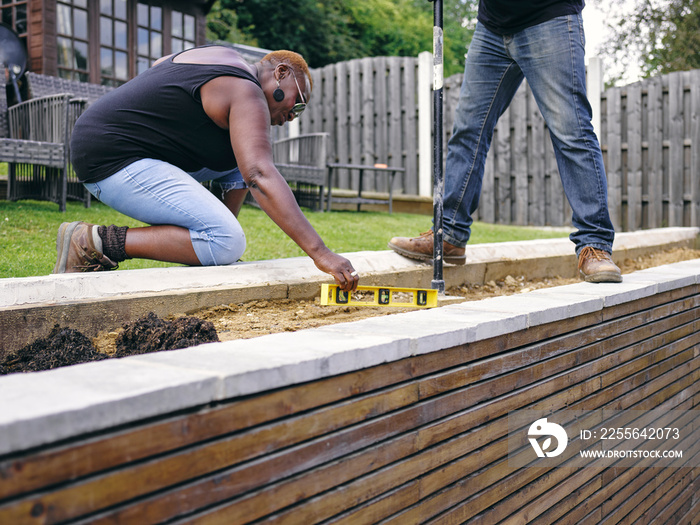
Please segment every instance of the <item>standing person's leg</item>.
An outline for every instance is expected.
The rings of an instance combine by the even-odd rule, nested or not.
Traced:
[[[586,93],[583,22],[580,15],[570,15],[557,18],[522,31],[508,44],[508,50],[523,71],[549,129],[564,190],[573,211],[572,222],[577,231],[569,236],[576,247],[581,273],[586,280],[597,282],[621,280],[620,271],[610,258],[614,236],[614,229],[610,219],[607,202],[607,183],[601,149],[591,123],[592,112]]]
[[[220,200],[188,174],[169,164],[151,159],[142,159],[102,181],[85,185],[91,192],[104,203],[122,213],[153,226],[137,228],[95,226],[84,223],[64,223],[59,231],[57,242],[58,258],[54,273],[81,271],[96,271],[115,268],[117,263],[124,259],[136,257],[194,265],[210,265],[229,264],[239,259],[245,248],[245,236],[235,216]]]
[[[485,163],[496,123],[509,104],[522,81],[523,75],[519,68],[507,54],[504,43],[508,38],[493,33],[478,23],[476,30],[467,54],[464,73],[452,136],[448,142],[445,177],[444,214],[443,220],[444,236],[444,254],[446,262],[464,264],[466,258],[464,248],[470,238],[472,215],[479,204]],[[417,259],[427,260],[433,257],[433,242],[432,230],[416,238],[393,238],[388,245],[400,254]]]

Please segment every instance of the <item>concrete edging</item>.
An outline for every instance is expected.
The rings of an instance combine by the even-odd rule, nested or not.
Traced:
[[[118,326],[151,312],[160,316],[181,315],[221,304],[240,303],[256,299],[311,299],[318,296],[321,284],[332,281],[329,276],[319,271],[308,257],[295,258],[239,264],[222,267],[179,267],[91,274],[70,274],[0,280],[0,356],[18,349],[40,337],[45,337],[56,323],[79,330],[89,337],[93,337],[107,326]],[[447,286],[475,283],[479,284],[513,275],[526,275],[531,278],[554,277],[577,277],[576,260],[570,240],[564,238],[474,245],[467,247],[467,263],[463,266],[444,265],[444,276]],[[404,286],[409,281],[411,286],[430,288],[433,275],[432,265],[408,259],[390,251],[377,252],[358,252],[346,254],[360,273],[364,285]],[[613,257],[619,261],[659,249],[680,246],[695,247],[700,228],[667,228],[617,234]]]

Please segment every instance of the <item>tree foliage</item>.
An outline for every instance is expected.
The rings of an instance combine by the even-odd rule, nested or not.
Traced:
[[[289,49],[302,53],[311,67],[318,67],[337,62],[369,56],[416,56],[423,51],[432,51],[433,39],[433,3],[425,0],[287,0],[283,2],[268,0],[218,0],[207,18],[209,38],[247,44],[270,49]],[[462,71],[465,51],[473,32],[466,23],[473,19],[477,0],[457,0],[444,9],[444,58],[446,75]]]
[[[647,77],[676,71],[700,68],[700,3],[696,0],[635,0],[632,10],[624,10],[625,4],[630,5],[624,0],[616,0],[603,2],[599,0],[601,9],[608,14],[609,26],[613,34],[606,43],[603,53],[611,62],[627,67],[635,60],[641,69],[643,77]]]

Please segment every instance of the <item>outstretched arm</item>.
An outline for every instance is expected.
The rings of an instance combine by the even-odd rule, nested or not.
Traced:
[[[301,211],[288,185],[274,165],[269,136],[270,113],[262,92],[251,81],[230,77],[220,77],[208,83],[202,90],[202,99],[205,110],[210,116],[216,115],[218,119],[225,119],[230,134],[232,146],[241,172],[258,204],[283,231],[310,256],[320,270],[332,275],[341,289],[348,291],[357,289],[358,276],[349,260],[333,252],[328,248]]]

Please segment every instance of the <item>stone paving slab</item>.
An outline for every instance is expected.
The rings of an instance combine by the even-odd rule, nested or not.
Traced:
[[[230,398],[301,383],[488,338],[544,323],[597,311],[605,307],[700,282],[700,262],[694,260],[642,271],[625,276],[621,284],[582,283],[533,291],[518,295],[450,305],[430,310],[421,310],[290,333],[275,334],[252,339],[213,343],[192,348],[90,363],[43,372],[0,377],[0,454],[22,450],[122,424]],[[296,271],[289,260],[276,267],[287,276]],[[391,258],[391,263],[405,267],[404,258]],[[204,286],[208,279],[198,275],[199,282]],[[231,272],[230,267],[215,271]],[[377,272],[380,264],[373,260]]]
[[[54,370],[27,374],[14,374],[0,377],[0,454],[50,443],[72,436],[178,410],[185,407],[208,403],[221,389],[220,378],[214,373],[173,366],[151,366],[134,359],[115,359],[66,367]]]

